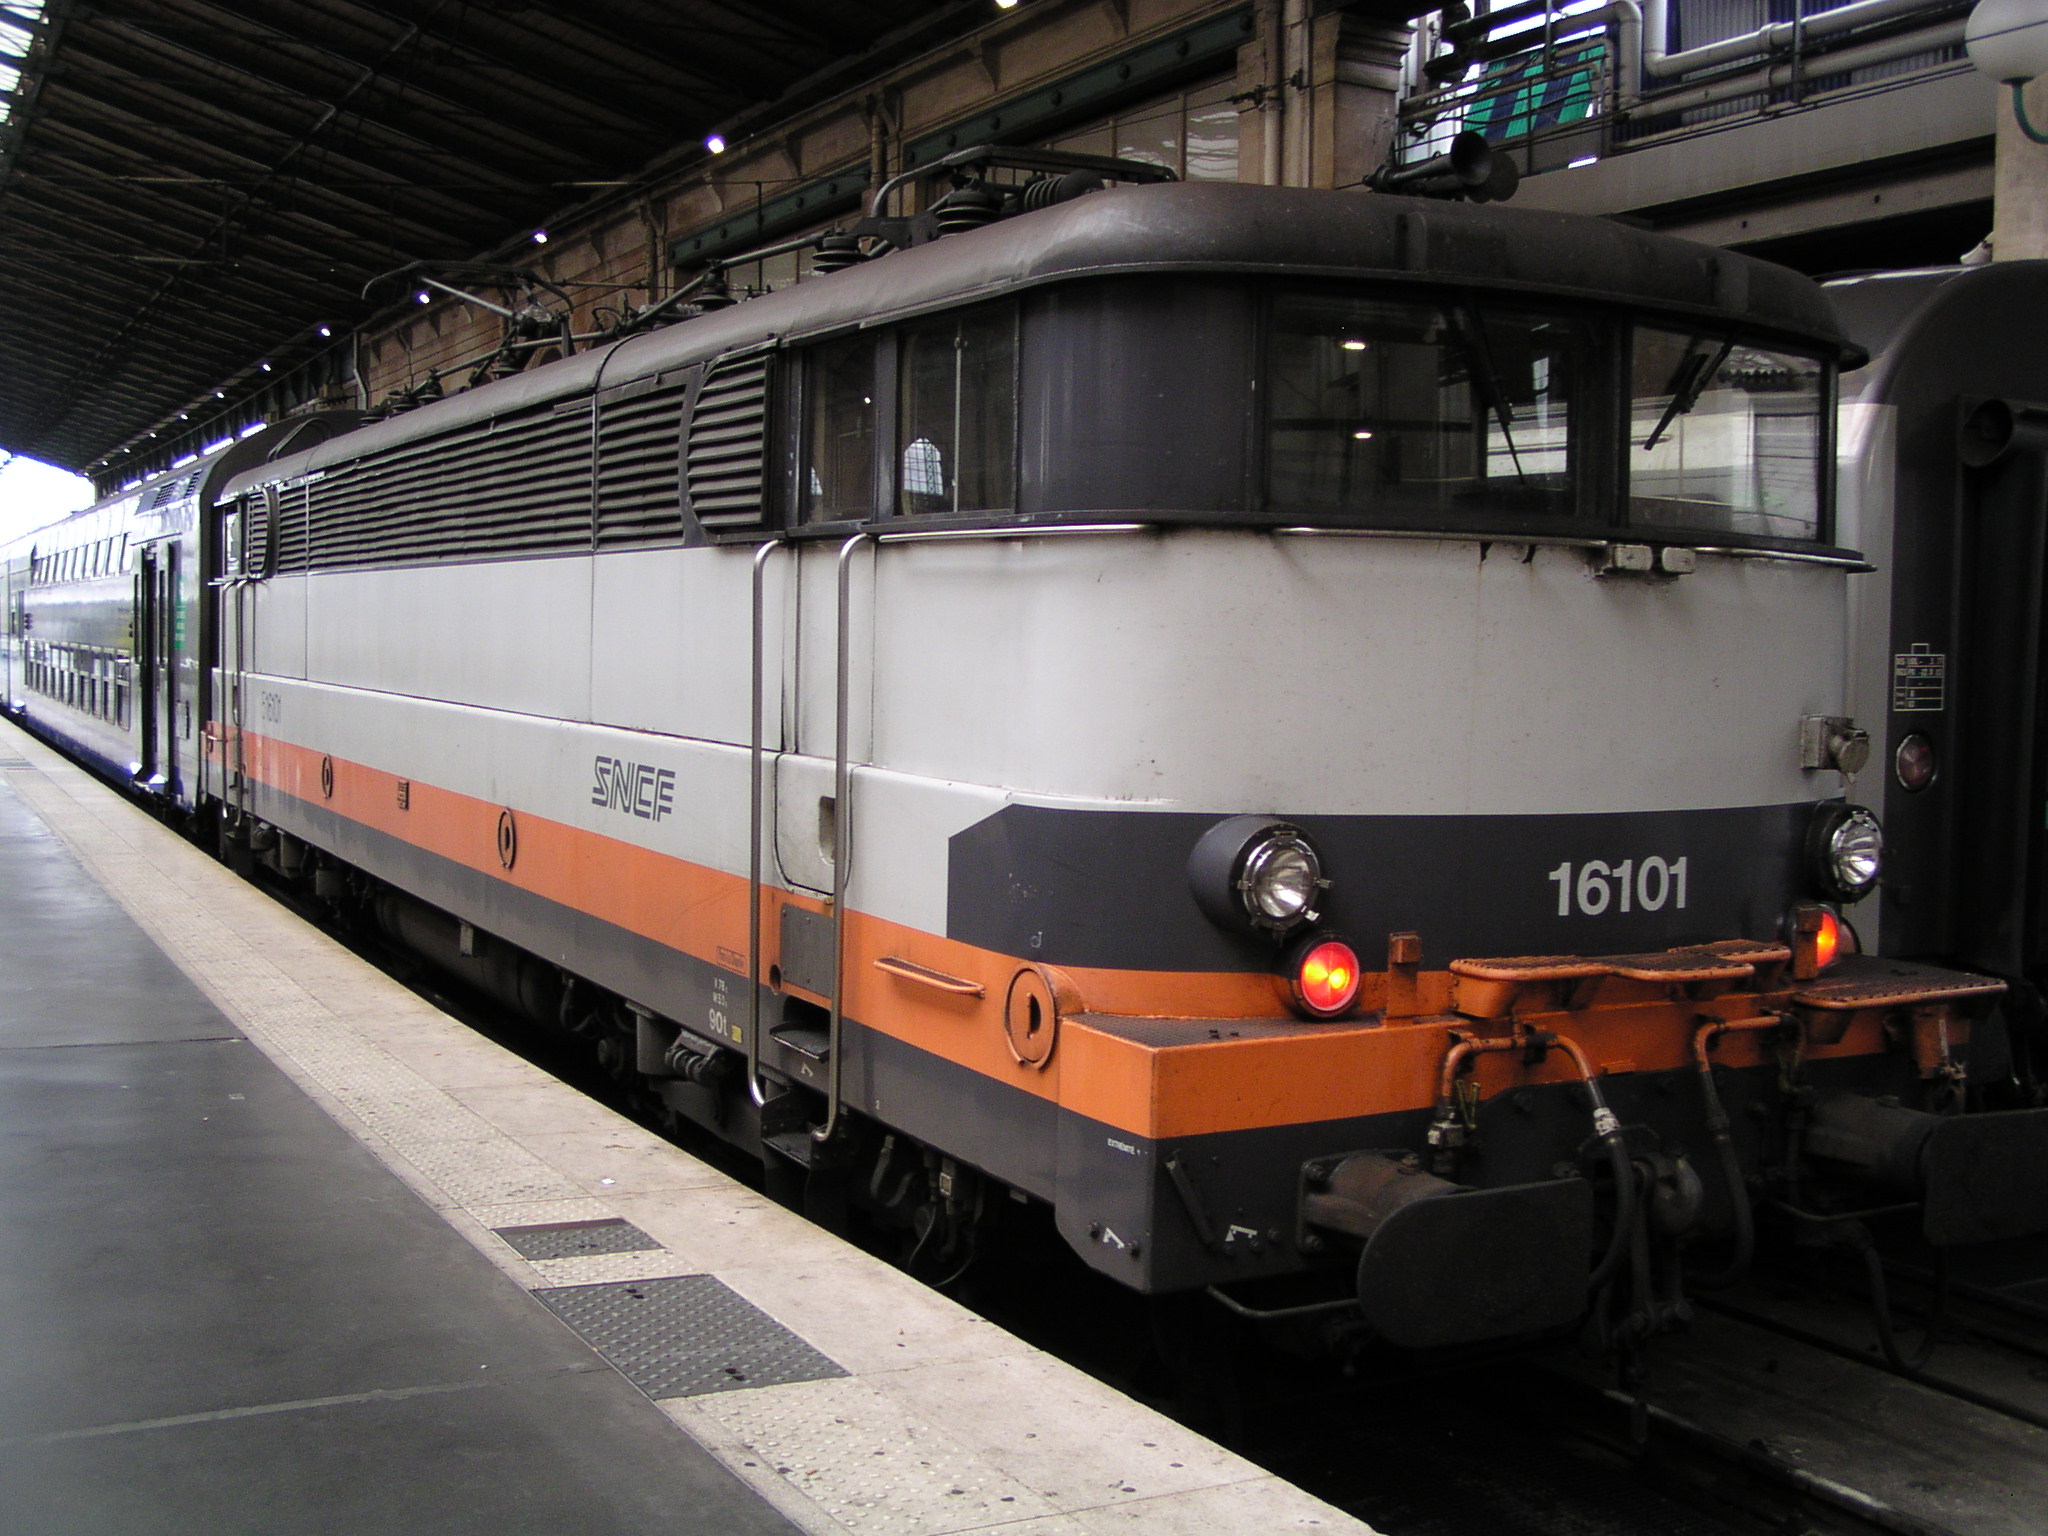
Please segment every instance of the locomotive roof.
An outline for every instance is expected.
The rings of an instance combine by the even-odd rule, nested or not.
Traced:
[[[155,471],[83,507],[0,541],[0,555],[24,554],[33,547],[54,552],[84,539],[95,518],[122,507],[132,512],[152,511],[193,495],[204,508],[214,505],[226,480],[253,465],[260,466],[277,447],[310,438],[323,441],[333,436],[356,413],[336,411],[289,418],[168,468]]]
[[[286,478],[475,421],[664,372],[770,339],[801,339],[989,298],[1022,288],[1098,275],[1173,272],[1264,274],[1468,285],[1493,291],[1640,305],[1717,324],[1738,322],[1840,351],[1851,349],[1821,288],[1799,273],[1741,254],[1586,216],[1380,195],[1212,183],[1171,183],[1109,189],[902,252],[454,396],[269,465],[227,488]]]

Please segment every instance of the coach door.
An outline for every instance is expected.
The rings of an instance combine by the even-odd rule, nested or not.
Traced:
[[[176,619],[175,542],[164,541],[140,547],[137,570],[138,601],[135,668],[140,742],[138,781],[153,788],[170,788],[175,766]]]
[[[26,567],[19,574],[11,567],[0,571],[0,585],[6,592],[5,638],[0,642],[0,676],[0,704],[10,704],[16,699],[19,680],[17,668],[26,661],[26,640],[28,629],[26,615]]]
[[[2014,978],[2036,974],[2048,963],[2048,827],[2041,808],[2048,799],[2048,567],[2048,447],[2036,435],[2011,429],[1977,439],[1967,425],[1963,435],[1963,495],[1954,522],[1955,628],[1951,644],[1918,645],[1894,658],[1895,735],[1913,730],[1935,738],[1943,767],[1924,799],[1946,798],[1944,862],[1952,868],[1951,929],[1944,948],[1971,967]],[[1894,787],[1894,810],[1909,796]]]

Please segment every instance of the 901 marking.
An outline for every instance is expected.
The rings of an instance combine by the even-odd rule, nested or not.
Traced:
[[[1613,867],[1601,860],[1589,860],[1578,866],[1575,880],[1573,864],[1567,860],[1548,873],[1547,879],[1557,883],[1557,917],[1568,917],[1575,908],[1580,915],[1598,916],[1614,904],[1620,913],[1630,913],[1637,907],[1650,912],[1661,910],[1668,903],[1677,911],[1687,906],[1688,860],[1685,856],[1669,862],[1656,855],[1639,861],[1625,859]]]

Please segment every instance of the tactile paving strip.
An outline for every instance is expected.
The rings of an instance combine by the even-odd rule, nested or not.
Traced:
[[[658,1249],[661,1243],[621,1217],[601,1220],[494,1228],[495,1233],[524,1258],[530,1260],[550,1260]]]
[[[535,1290],[534,1294],[634,1383],[652,1398],[681,1397],[845,1376],[847,1372],[710,1275]]]

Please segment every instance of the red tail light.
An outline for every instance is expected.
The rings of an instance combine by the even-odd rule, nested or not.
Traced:
[[[1357,954],[1346,941],[1326,935],[1313,935],[1293,951],[1288,977],[1291,1000],[1297,1009],[1313,1019],[1336,1018],[1350,1011],[1357,1001],[1362,981],[1362,971]]]
[[[1914,731],[1899,743],[1894,760],[1895,774],[1900,786],[1910,792],[1923,791],[1934,781],[1937,771],[1935,747],[1926,735]]]

